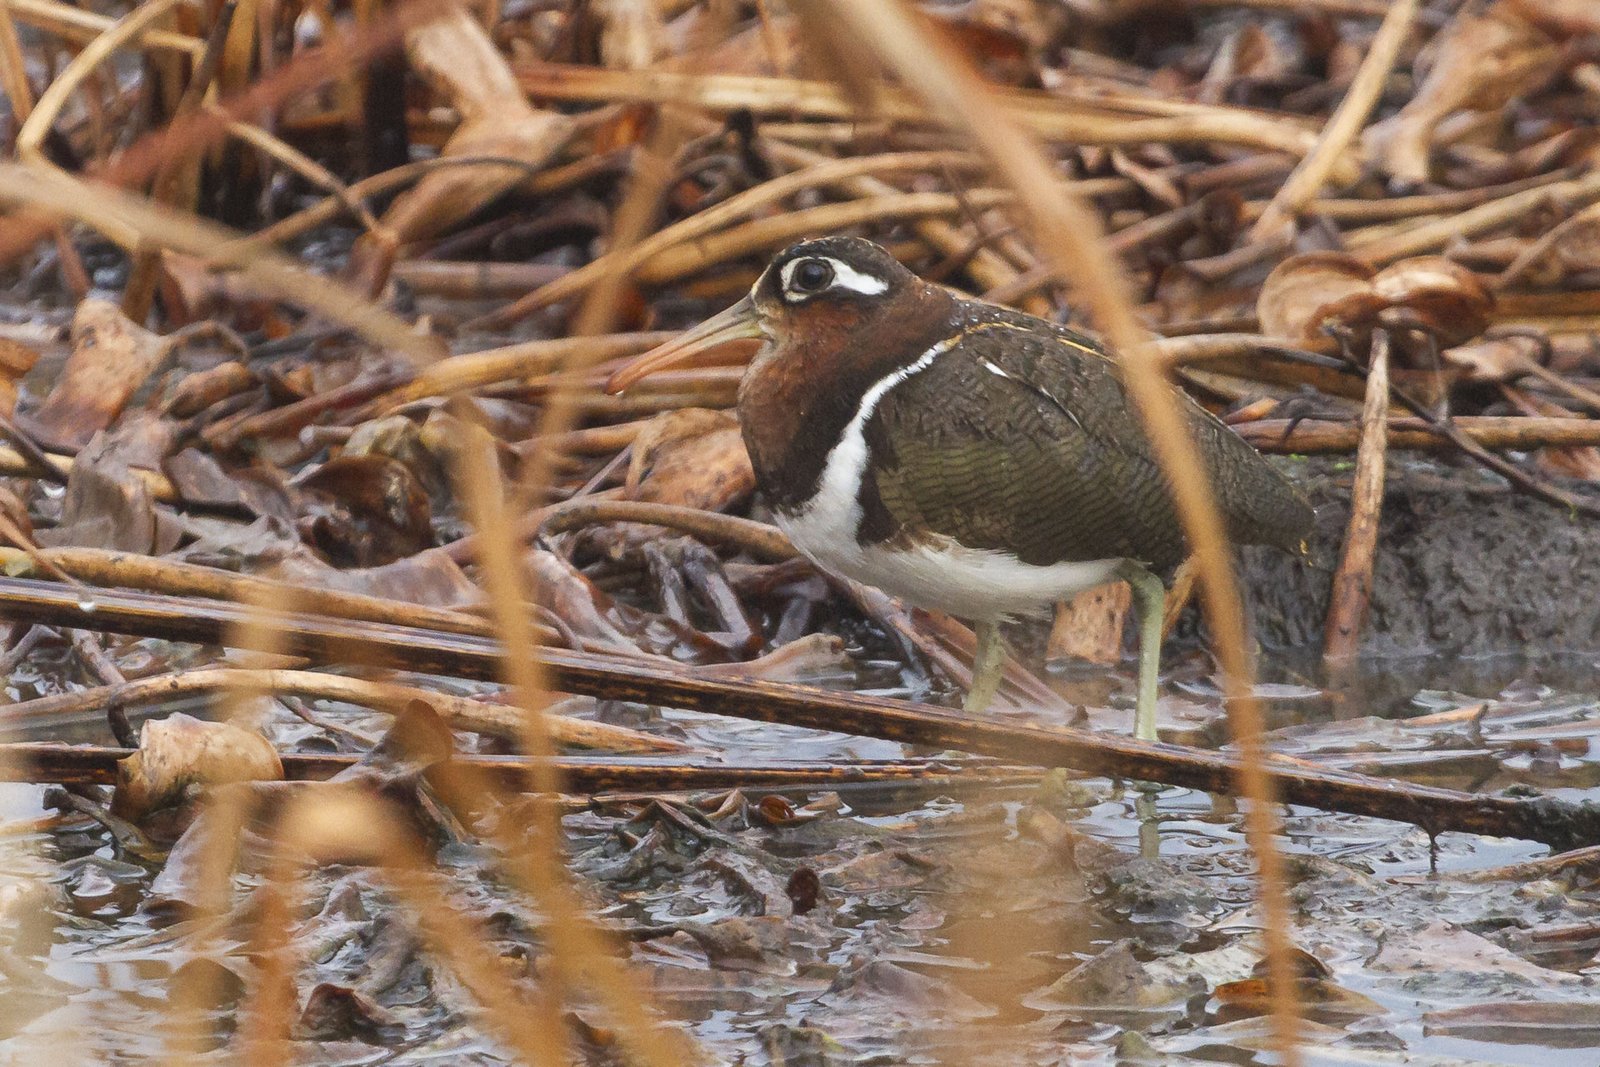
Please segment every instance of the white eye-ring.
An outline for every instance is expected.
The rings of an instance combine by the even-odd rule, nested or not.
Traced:
[[[783,298],[789,302],[799,302],[824,291],[841,289],[864,295],[878,295],[886,292],[889,287],[886,281],[874,275],[863,272],[836,258],[823,256],[804,256],[783,265],[780,276]]]

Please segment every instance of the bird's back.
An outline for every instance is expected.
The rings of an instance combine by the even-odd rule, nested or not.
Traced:
[[[964,304],[964,338],[934,364],[885,396],[867,436],[886,461],[874,485],[883,517],[876,534],[887,537],[921,528],[953,536],[971,548],[1003,548],[1034,564],[1125,556],[1164,570],[1177,565],[1187,550],[1169,488],[1115,363],[1088,337],[1033,317],[976,302]],[[1314,516],[1306,499],[1269,461],[1181,390],[1174,390],[1212,483],[1213,494],[1233,541],[1294,549],[1308,533]],[[979,457],[971,471],[950,469],[952,457]]]

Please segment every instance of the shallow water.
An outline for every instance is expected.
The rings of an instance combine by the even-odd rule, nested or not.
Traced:
[[[1100,779],[955,797],[857,794],[817,804],[813,820],[773,828],[741,809],[698,831],[637,806],[604,806],[567,817],[572,858],[607,920],[627,933],[633,956],[669,1016],[685,1023],[718,1062],[858,1063],[1171,1061],[1267,1063],[1258,1012],[1217,993],[1248,976],[1257,955],[1251,860],[1235,805],[1187,789],[1165,789],[1153,797]],[[1295,862],[1297,943],[1328,971],[1313,1000],[1338,994],[1352,1003],[1312,1009],[1314,1062],[1594,1064],[1600,1039],[1581,1022],[1600,1005],[1591,950],[1557,959],[1516,945],[1521,935],[1600,921],[1600,895],[1591,884],[1534,887],[1458,882],[1457,875],[1545,855],[1541,845],[1447,833],[1434,842],[1409,825],[1295,808],[1286,821],[1285,849]],[[102,827],[76,816],[47,816],[37,786],[3,790],[9,900],[1,1000],[8,1057],[73,1047],[79,1062],[134,1062],[160,1053],[170,990],[208,968],[224,994],[213,1037],[221,1056],[233,1031],[232,1009],[251,970],[242,945],[249,904],[199,957],[193,928],[150,906],[153,867],[121,854]],[[308,880],[293,937],[305,960],[296,984],[302,1008],[318,982],[364,989],[388,1014],[381,1035],[299,1024],[296,1057],[318,1063],[502,1062],[509,1054],[472,1016],[471,999],[415,945],[404,910],[369,871],[334,867]],[[1571,664],[1451,663],[1374,669],[1370,688],[1337,703],[1303,685],[1291,664],[1272,662],[1264,689],[1274,726],[1329,722],[1341,706],[1397,718],[1489,698],[1580,722],[1597,713],[1594,693],[1567,688],[1583,671]],[[680,737],[730,760],[891,758],[905,753],[899,744],[673,711],[616,709],[621,719]],[[454,901],[488,921],[501,956],[538,956],[537,924],[491,875],[484,849],[448,853]],[[1596,799],[1593,755],[1567,745],[1553,767],[1498,760],[1494,787],[1521,780]],[[1056,680],[1069,702],[1100,696],[1089,722],[1126,730],[1128,672],[1077,670]],[[1193,720],[1219,715],[1205,657],[1174,655],[1164,687],[1165,708]],[[1434,1013],[1513,1000],[1549,1005],[1538,1027],[1490,1018],[1477,1027]],[[834,682],[893,696],[920,696],[893,665],[882,660]],[[823,901],[805,917],[784,910],[783,883],[802,867],[819,876]],[[1122,960],[1097,1002],[1094,981],[1067,996],[1051,985],[1087,960],[1106,967]],[[45,661],[15,683],[12,696],[65,684]],[[321,705],[327,718],[375,731],[385,720],[360,710]],[[312,733],[283,713],[271,721],[282,745]],[[98,724],[82,724],[82,738],[104,740]]]

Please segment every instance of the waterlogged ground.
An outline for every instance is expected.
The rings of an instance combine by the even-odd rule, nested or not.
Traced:
[[[1260,957],[1250,858],[1233,804],[1180,788],[1154,793],[1060,775],[1002,790],[927,797],[879,789],[789,794],[787,800],[724,794],[599,801],[566,816],[571,856],[591,905],[616,928],[663,1009],[690,1029],[716,1062],[764,1064],[1271,1062],[1256,972]],[[1593,1064],[1600,1060],[1600,1000],[1594,958],[1600,943],[1600,863],[1550,876],[1492,872],[1546,854],[1542,845],[1448,834],[1435,841],[1410,826],[1295,808],[1287,822],[1311,1063]],[[253,967],[248,945],[259,869],[246,862],[229,922],[209,928],[185,918],[182,883],[122,849],[98,822],[57,810],[59,798],[35,787],[8,787],[0,987],[8,1062],[137,1062],[161,1053],[168,1000],[193,983],[222,998],[210,1042],[226,1050]],[[294,1055],[312,1063],[496,1063],[508,1059],[458,978],[423,950],[412,914],[370,869],[330,868],[308,879],[289,937],[299,956]],[[1588,740],[1600,703],[1573,685],[1586,665],[1538,669],[1478,663],[1484,688],[1462,693],[1419,690],[1380,720],[1333,722],[1327,701],[1280,670],[1268,693],[1284,750],[1339,764],[1410,752],[1399,773],[1432,783],[1494,790],[1520,782],[1574,798],[1594,792],[1596,762]],[[684,739],[733,759],[895,757],[900,746],[679,712],[597,707],[596,714]],[[515,973],[539,973],[538,917],[494,877],[484,846],[462,840],[439,852],[452,900],[487,923],[495,951]],[[1218,705],[1195,654],[1170,669],[1163,717],[1196,737],[1214,728]],[[570,1017],[583,1062],[615,1062],[603,1014],[583,1008]],[[1057,682],[1068,699],[1125,699],[1128,676],[1081,670]],[[320,751],[348,743],[279,709],[272,730],[279,745]],[[893,665],[880,661],[841,681],[908,696]],[[362,732],[381,733],[383,717],[324,703],[323,719]],[[1484,702],[1483,716],[1454,723],[1438,713]],[[1123,725],[1122,708],[1090,708],[1089,721]]]

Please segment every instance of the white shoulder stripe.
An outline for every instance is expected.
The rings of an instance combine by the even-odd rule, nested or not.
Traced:
[[[911,546],[863,544],[859,539],[862,516],[860,488],[869,456],[863,430],[888,390],[930,367],[938,357],[970,336],[971,330],[933,345],[915,361],[885,376],[864,393],[860,406],[827,456],[817,490],[798,513],[776,512],[775,520],[802,553],[828,571],[877,586],[920,606],[938,608],[966,618],[983,619],[1035,613],[1047,605],[1110,579],[1119,563],[1116,559],[1064,562],[1046,566],[1031,565],[1002,550],[968,548],[947,537],[934,536]],[[1020,382],[992,361],[979,359],[985,371]]]
[[[845,427],[840,439],[828,453],[817,490],[804,508],[805,517],[834,528],[839,534],[855,538],[862,517],[858,494],[868,459],[864,428],[882,398],[891,388],[932,365],[936,358],[961,340],[962,334],[938,342],[912,363],[899,368],[872,385],[863,395],[857,412]]]

